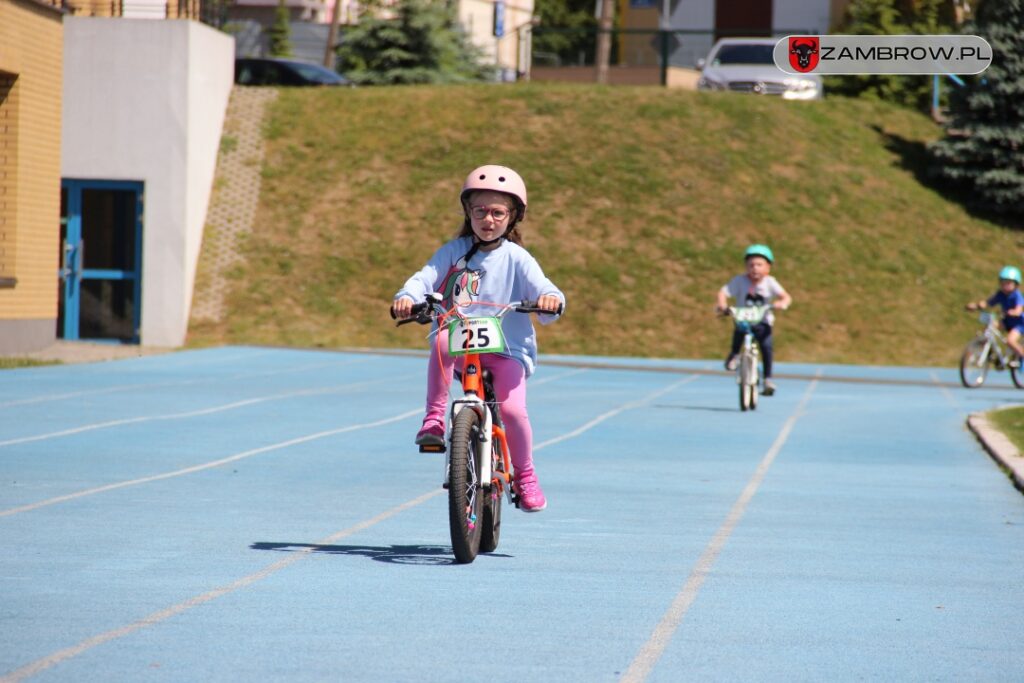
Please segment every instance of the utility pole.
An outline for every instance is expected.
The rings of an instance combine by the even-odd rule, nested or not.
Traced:
[[[614,8],[613,0],[600,0],[600,12],[596,48],[597,83],[605,85],[608,81],[608,72],[611,48],[611,33]]]
[[[327,68],[334,70],[336,57],[334,49],[340,17],[340,6],[344,0],[334,0],[332,15],[327,41],[324,54],[323,65]]]

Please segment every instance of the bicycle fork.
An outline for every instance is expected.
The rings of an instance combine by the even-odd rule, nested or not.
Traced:
[[[759,370],[758,366],[759,352],[753,334],[748,330],[745,334],[741,350],[739,367],[737,373],[737,384],[747,384],[756,385],[759,380]]]

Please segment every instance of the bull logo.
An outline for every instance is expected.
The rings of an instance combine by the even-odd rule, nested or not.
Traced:
[[[805,73],[812,71],[816,68],[819,62],[819,37],[795,36],[789,38],[789,62],[792,68],[798,72]]]

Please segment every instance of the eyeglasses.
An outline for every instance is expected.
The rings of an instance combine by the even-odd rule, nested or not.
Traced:
[[[486,207],[470,207],[470,214],[474,219],[481,220],[485,219],[488,215],[492,216],[495,221],[499,222],[505,219],[510,215],[510,211],[505,208],[496,208],[490,209]]]

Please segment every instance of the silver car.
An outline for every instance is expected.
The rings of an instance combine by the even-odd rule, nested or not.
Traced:
[[[815,74],[793,75],[780,70],[774,63],[773,54],[777,39],[767,38],[723,38],[716,42],[706,58],[698,61],[697,67],[702,73],[697,85],[698,90],[712,90],[741,92],[766,95],[778,95],[786,99],[820,99],[824,93],[821,78]]]

